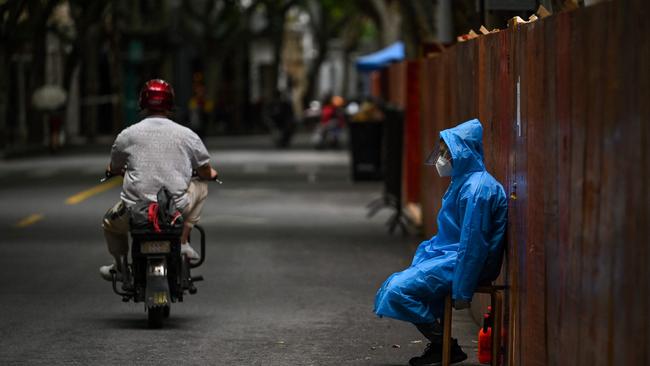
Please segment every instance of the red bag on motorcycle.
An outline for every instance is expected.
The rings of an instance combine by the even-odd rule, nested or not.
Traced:
[[[182,230],[184,221],[181,213],[177,208],[172,195],[164,186],[157,192],[157,202],[149,202],[147,201],[139,202],[130,208],[130,220],[131,232],[179,233]]]

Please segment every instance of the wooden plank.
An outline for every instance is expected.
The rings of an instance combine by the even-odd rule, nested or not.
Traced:
[[[601,181],[603,125],[603,100],[601,71],[604,67],[605,47],[592,47],[606,39],[605,29],[602,25],[602,20],[607,18],[604,7],[584,8],[583,21],[585,43],[590,46],[585,48],[585,59],[588,63],[587,73],[583,91],[588,101],[586,112],[587,130],[587,137],[584,172],[583,201],[583,223],[582,227],[583,247],[583,274],[581,291],[582,303],[580,315],[580,334],[579,365],[605,365],[608,360],[602,355],[608,348],[608,325],[603,317],[606,313],[608,305],[602,294],[608,294],[611,271],[611,265],[600,266],[600,257],[608,254],[602,247],[598,237],[598,226],[605,223],[600,222],[600,205],[602,198]]]
[[[420,132],[419,83],[420,75],[419,62],[415,61],[409,61],[405,63],[405,108],[404,151],[403,172],[404,202],[420,203],[420,171],[424,161],[422,157],[422,146],[420,142],[421,130]]]
[[[560,327],[559,320],[561,311],[560,301],[563,284],[557,280],[560,276],[561,268],[566,267],[566,263],[558,256],[560,251],[559,230],[559,192],[560,166],[558,162],[560,133],[557,112],[557,74],[556,55],[558,38],[566,35],[556,33],[557,17],[550,17],[538,23],[541,40],[537,43],[543,48],[536,53],[543,62],[541,66],[537,60],[536,75],[537,82],[541,89],[541,98],[536,99],[535,107],[538,120],[527,122],[537,125],[537,130],[539,145],[531,148],[541,154],[535,157],[542,160],[536,165],[540,171],[536,173],[542,184],[536,196],[540,197],[538,203],[543,209],[542,218],[538,224],[540,233],[545,251],[544,263],[545,271],[544,286],[545,290],[542,297],[545,301],[545,314],[544,321],[546,348],[553,351],[560,347]],[[546,364],[558,365],[561,355],[556,352],[546,352]]]
[[[480,120],[484,129],[483,141],[484,149],[484,162],[488,171],[494,175],[494,150],[495,152],[493,121],[493,105],[495,98],[493,86],[494,69],[492,65],[496,62],[496,58],[492,57],[494,50],[496,37],[489,37],[485,36],[476,40],[477,58],[476,63],[477,71],[475,76],[477,112],[476,118]]]
[[[451,127],[453,118],[452,116],[455,110],[456,90],[457,86],[456,79],[456,70],[455,63],[457,62],[456,55],[456,47],[444,53],[441,57],[440,72],[438,75],[438,87],[440,91],[435,102],[435,122],[434,126],[435,138],[437,144],[439,140],[439,132],[447,128]],[[436,198],[435,207],[436,215],[441,206],[443,196],[451,180],[449,177],[439,177],[436,172],[433,182],[432,189]]]
[[[643,176],[648,171],[639,170],[639,163],[643,161],[643,154],[647,159],[648,151],[640,149],[644,144],[641,125],[647,125],[649,121],[641,119],[641,104],[647,104],[650,99],[641,99],[643,76],[649,66],[641,63],[644,40],[647,47],[647,34],[641,33],[645,22],[638,12],[642,10],[630,2],[608,4],[607,13],[611,15],[607,20],[607,73],[603,89],[606,96],[605,116],[603,184],[602,221],[608,223],[600,227],[600,236],[604,247],[608,241],[613,270],[611,297],[613,303],[610,315],[610,343],[611,351],[610,364],[647,364],[647,351],[639,344],[647,344],[648,330],[648,281],[648,235],[647,216],[636,214],[647,210],[648,205],[644,205],[643,193],[644,187]]]
[[[448,127],[448,116],[450,109],[449,102],[448,73],[447,65],[449,61],[449,54],[444,54],[427,61],[427,70],[430,80],[425,86],[428,96],[422,105],[427,107],[427,135],[423,143],[423,152],[425,157],[438,145],[439,133],[443,129]],[[441,205],[441,199],[451,179],[439,177],[434,167],[424,166],[422,172],[426,180],[423,186],[423,195],[426,205],[423,211],[423,218],[425,225],[425,234],[428,238],[437,232],[436,218]]]
[[[602,154],[600,166],[600,183],[601,195],[597,233],[598,247],[600,254],[596,263],[602,276],[598,279],[602,281],[597,301],[599,316],[602,324],[597,331],[604,333],[599,341],[606,347],[600,350],[601,365],[630,364],[623,361],[629,355],[614,348],[615,316],[627,314],[629,309],[622,313],[617,312],[615,308],[616,299],[614,297],[615,288],[626,287],[624,283],[613,284],[617,275],[616,267],[621,265],[626,255],[624,246],[610,245],[623,237],[621,230],[625,219],[624,204],[621,200],[621,193],[617,189],[617,172],[620,168],[618,161],[626,147],[621,145],[621,135],[616,133],[617,126],[621,124],[622,91],[619,85],[621,74],[619,70],[620,59],[617,45],[621,27],[615,13],[612,2],[601,6],[601,15],[607,14],[607,18],[601,18],[599,26],[608,30],[602,35],[601,42],[604,46],[603,64],[599,76],[600,92],[602,96]],[[627,331],[635,334],[633,324],[628,324]],[[623,192],[624,197],[630,192]],[[634,141],[625,141],[626,144]]]
[[[572,73],[580,71],[573,68],[572,61],[575,50],[571,44],[573,28],[569,11],[558,15],[556,21],[556,34],[558,38],[556,54],[556,114],[558,121],[558,152],[557,156],[558,168],[558,201],[559,219],[558,246],[557,258],[561,263],[556,281],[560,287],[559,292],[557,322],[558,331],[557,336],[558,342],[555,348],[549,347],[549,358],[556,360],[558,364],[577,364],[576,351],[578,343],[578,328],[575,323],[580,310],[577,297],[580,287],[580,259],[579,246],[572,240],[571,231],[572,218],[576,213],[572,208],[572,177],[571,172],[573,140],[572,131]],[[583,163],[580,158],[579,164]]]
[[[521,83],[521,75],[525,53],[521,51],[522,46],[526,40],[526,34],[515,29],[512,33],[512,40],[511,53],[513,61],[512,71],[515,94],[513,105],[514,117],[512,121],[513,137],[513,171],[513,191],[516,195],[516,200],[511,201],[509,220],[511,239],[510,245],[516,245],[517,259],[513,264],[518,275],[517,286],[513,288],[517,295],[517,321],[516,326],[513,330],[513,335],[518,341],[517,347],[513,349],[513,365],[523,365],[528,358],[527,353],[528,340],[526,331],[529,321],[534,316],[527,311],[527,294],[528,290],[526,276],[527,270],[527,241],[526,234],[527,230],[526,211],[527,206],[526,175],[525,127],[518,122],[525,106],[525,94],[522,94]]]
[[[524,53],[521,65],[521,124],[522,134],[525,138],[523,150],[526,167],[524,171],[525,176],[520,189],[527,194],[522,201],[525,205],[522,220],[526,220],[526,293],[525,291],[527,324],[523,331],[525,365],[546,365],[546,270],[545,266],[546,250],[544,243],[545,220],[544,211],[544,167],[545,160],[544,135],[550,133],[544,128],[543,109],[541,104],[544,99],[543,88],[544,84],[543,29],[539,23],[532,23],[521,30],[526,38],[519,50]]]
[[[458,108],[458,68],[463,66],[457,65],[459,59],[457,55],[459,52],[458,47],[453,47],[442,55],[445,62],[444,68],[445,82],[445,96],[447,100],[445,107],[446,113],[442,115],[443,119],[437,120],[439,128],[444,126],[445,128],[452,123],[448,121],[457,121],[460,117],[457,112]]]
[[[451,127],[460,123],[477,117],[478,112],[477,107],[477,87],[476,83],[478,68],[477,55],[478,41],[460,43],[456,48],[456,61],[453,65],[455,70],[454,77],[450,80],[457,86],[454,88],[455,94],[455,99],[452,105],[455,109],[451,121]]]
[[[582,348],[591,346],[583,338],[582,324],[580,315],[583,310],[582,285],[583,279],[583,246],[584,242],[581,229],[584,221],[583,210],[584,166],[585,161],[587,140],[586,134],[587,126],[587,97],[584,92],[586,79],[586,46],[584,18],[576,16],[571,16],[570,71],[571,118],[570,131],[570,185],[569,189],[570,205],[569,226],[570,230],[569,237],[570,244],[566,249],[569,260],[573,265],[568,275],[571,281],[568,288],[574,291],[568,294],[567,306],[576,306],[568,313],[564,313],[563,334],[574,336],[576,346],[571,352],[562,352],[563,364],[569,364],[580,365],[579,361]],[[574,318],[568,318],[569,314],[575,314]]]
[[[650,153],[650,105],[650,68],[646,67],[650,64],[650,24],[645,20],[645,15],[650,13],[650,3],[644,0],[636,0],[634,4],[632,21],[630,24],[635,25],[636,37],[632,38],[637,42],[627,46],[638,47],[639,59],[635,75],[638,82],[639,117],[641,122],[641,133],[642,139],[640,147],[641,151],[640,177],[639,181],[641,185],[642,197],[639,201],[641,207],[637,216],[639,218],[637,230],[641,250],[638,256],[639,260],[645,262],[640,273],[641,283],[638,289],[640,301],[639,306],[645,309],[650,308],[650,268],[647,264],[650,254],[650,245],[647,244],[650,237]],[[650,364],[650,327],[646,326],[642,334],[639,338],[640,349],[644,350],[643,358],[637,364]],[[650,314],[646,311],[638,321],[642,324],[650,324]]]
[[[440,77],[440,55],[433,59],[425,59],[421,61],[421,76],[420,95],[421,99],[420,106],[421,133],[422,157],[424,160],[436,144],[437,136],[437,131],[435,131],[435,112],[436,100],[442,91],[438,84]],[[431,237],[435,232],[435,224],[436,212],[434,211],[435,203],[439,198],[434,196],[434,192],[431,188],[431,184],[435,179],[436,174],[435,169],[430,166],[422,165],[420,169],[422,182],[421,187],[422,215],[423,215],[423,233],[425,237]]]
[[[516,100],[513,66],[513,45],[512,38],[513,30],[499,32],[496,36],[497,40],[496,56],[498,61],[495,65],[495,93],[498,97],[493,104],[497,139],[496,165],[505,167],[502,173],[497,172],[497,179],[501,180],[509,197],[509,223],[513,222],[516,212],[513,208],[516,203],[516,194],[514,190],[515,176],[515,156],[513,147],[515,135],[515,111],[514,107]],[[506,359],[509,365],[520,364],[514,359],[520,354],[519,349],[521,343],[519,337],[519,295],[518,248],[514,226],[509,224],[508,229],[504,279],[504,283],[512,286],[505,292],[506,298],[504,312],[504,325],[506,353]]]
[[[370,72],[370,95],[376,98],[383,98],[382,91],[382,76],[380,71],[374,71]]]
[[[475,40],[477,53],[476,59],[477,69],[475,76],[476,93],[477,97],[476,101],[478,114],[476,117],[480,120],[483,126],[483,130],[484,162],[488,171],[494,174],[491,169],[493,166],[494,137],[492,119],[492,103],[494,99],[494,92],[492,80],[494,76],[491,65],[496,62],[496,58],[492,56],[496,37],[481,37]],[[476,293],[472,300],[472,315],[475,320],[480,323],[483,315],[491,302],[491,297],[485,294],[480,294]]]
[[[499,112],[503,113],[506,111],[511,112],[511,102],[513,87],[510,78],[501,73],[502,61],[507,71],[509,54],[501,54],[503,37],[497,34],[481,37],[481,43],[479,49],[479,74],[484,73],[483,77],[479,76],[478,89],[478,114],[480,119],[484,124],[485,132],[484,136],[486,164],[488,171],[507,188],[509,142],[511,137],[511,131],[510,124],[512,116],[510,115],[506,118],[499,116]],[[506,85],[501,85],[501,78],[507,81]],[[501,107],[507,107],[500,111]]]

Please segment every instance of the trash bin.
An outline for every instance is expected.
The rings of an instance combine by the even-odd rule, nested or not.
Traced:
[[[404,111],[395,106],[389,105],[384,108],[384,130],[382,154],[383,172],[385,194],[393,197],[401,208],[402,180],[403,152],[404,128]]]
[[[389,227],[389,232],[393,233],[398,226],[405,236],[408,232],[407,227],[413,226],[412,222],[404,213],[402,207],[402,165],[404,141],[404,111],[397,107],[388,104],[383,110],[384,118],[382,124],[382,133],[381,154],[382,176],[384,183],[384,189],[381,197],[371,202],[368,206],[368,217],[372,217],[379,211],[384,208],[389,208],[395,210],[387,223]]]
[[[371,121],[355,122],[353,121],[348,124],[349,132],[349,142],[351,157],[351,161],[352,177],[353,181],[382,180],[382,151],[383,129],[383,121],[377,120]]]

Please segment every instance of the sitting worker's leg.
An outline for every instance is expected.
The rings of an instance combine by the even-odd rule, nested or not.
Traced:
[[[118,272],[117,277],[121,281],[122,263],[122,258],[128,255],[129,246],[128,241],[129,222],[127,208],[121,200],[106,212],[103,219],[102,226],[109,253],[115,258],[113,264],[100,267],[100,275],[108,281],[112,281],[112,277],[110,271],[114,269]]]
[[[442,317],[444,297],[451,289],[451,281],[446,279],[452,277],[454,268],[443,261],[433,258],[410,267],[400,272],[395,273],[386,280],[378,291],[375,302],[375,313],[380,316],[385,316],[417,324],[424,323],[432,323]]]
[[[424,275],[418,268],[414,266],[392,275],[387,279],[377,293],[375,304],[375,313],[380,316],[384,316],[413,323],[425,323],[435,321],[436,317],[428,303],[422,301],[422,297],[430,292],[424,280]]]
[[[377,293],[375,311],[380,316],[386,316],[412,323],[417,327],[430,342],[423,354],[410,360],[410,365],[429,365],[441,363],[442,357],[442,327],[439,320],[444,314],[444,298],[451,289],[451,280],[453,273],[453,262],[444,257],[432,257],[418,262],[405,270],[394,274],[387,279]],[[456,344],[452,348],[452,362],[459,362],[468,358]]]
[[[442,361],[443,328],[440,322],[436,320],[434,323],[422,323],[414,324],[417,328],[430,342],[425,349],[424,353],[420,356],[412,358],[409,362],[409,364],[414,366],[437,365]],[[452,339],[451,354],[451,363],[463,362],[467,357],[458,344],[456,339]]]
[[[199,254],[190,246],[189,241],[190,232],[194,225],[199,221],[203,206],[208,194],[208,184],[204,181],[193,179],[190,184],[187,191],[189,198],[189,203],[183,212],[184,221],[184,225],[181,237],[181,254],[186,256],[190,260],[195,261],[200,259]]]

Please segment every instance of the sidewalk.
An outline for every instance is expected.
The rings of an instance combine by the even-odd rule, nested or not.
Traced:
[[[310,142],[311,134],[307,132],[302,132],[295,135],[289,148],[285,149],[279,149],[274,146],[270,135],[266,134],[256,135],[242,135],[208,136],[203,139],[206,146],[209,150],[269,150],[280,151],[303,150],[314,150]],[[68,144],[55,153],[51,153],[46,145],[38,144],[33,144],[12,146],[0,151],[0,161],[32,157],[55,156],[65,156],[81,154],[103,153],[108,154],[115,136],[100,136],[95,143],[75,144]]]

